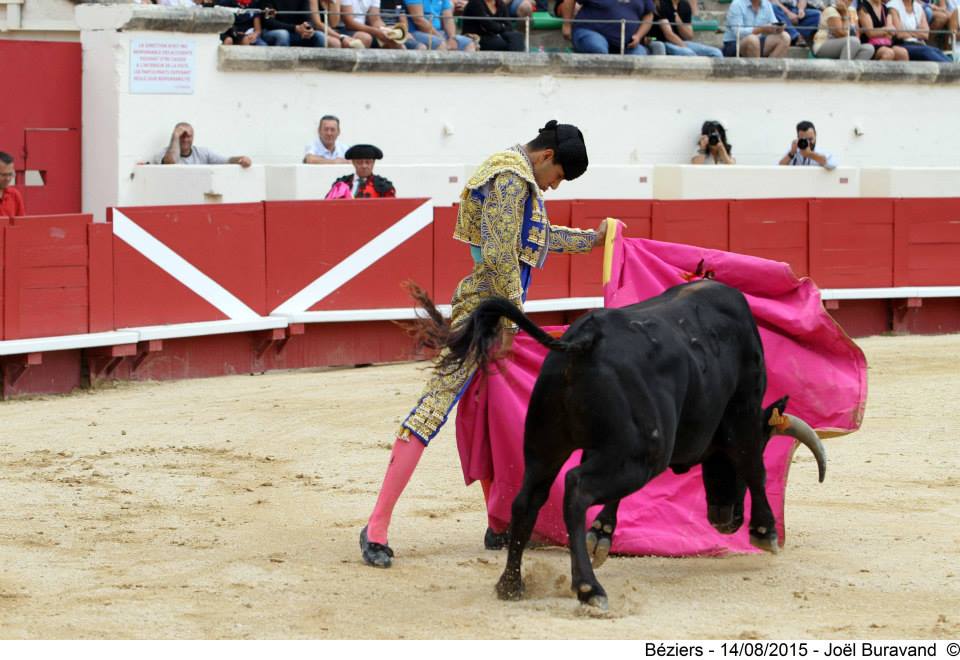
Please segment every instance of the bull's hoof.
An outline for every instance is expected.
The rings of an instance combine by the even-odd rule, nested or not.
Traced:
[[[742,508],[738,512],[737,507],[731,505],[727,506],[709,505],[707,513],[709,523],[720,533],[727,535],[737,532],[743,524]]]
[[[595,520],[591,527],[586,534],[586,543],[588,555],[590,556],[593,568],[598,568],[605,562],[608,557],[612,543],[613,526],[609,525],[603,525],[599,520]]]
[[[364,527],[360,534],[360,542],[361,554],[364,562],[368,565],[380,568],[388,568],[392,565],[393,551],[388,545],[369,541],[367,537],[367,527]]]
[[[605,612],[609,610],[609,605],[607,596],[598,596],[600,595],[591,597],[587,602],[586,605],[597,609]]]
[[[604,611],[607,611],[609,607],[608,599],[603,589],[599,585],[595,586],[585,582],[580,584],[576,591],[578,599],[582,604]]]
[[[517,601],[521,600],[524,592],[524,584],[522,580],[513,580],[502,576],[496,585],[495,589],[499,599],[507,601]]]
[[[750,530],[750,543],[755,547],[772,554],[777,554],[779,550],[778,536],[775,529],[768,529],[760,527],[760,528]]]

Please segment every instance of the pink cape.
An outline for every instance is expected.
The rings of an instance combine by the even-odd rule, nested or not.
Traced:
[[[654,296],[688,279],[703,259],[704,269],[714,271],[716,280],[740,289],[746,295],[759,327],[766,357],[768,385],[764,406],[789,393],[788,411],[804,419],[823,436],[845,434],[859,428],[866,400],[866,362],[862,352],[822,308],[818,289],[809,278],[798,279],[785,263],[698,247],[618,236],[614,245],[609,283],[605,285],[605,307],[621,307]],[[547,350],[523,332],[516,337],[504,373],[478,374],[460,400],[456,421],[458,446],[466,483],[483,479],[493,480],[487,511],[492,518],[506,524],[523,476],[523,426],[530,395]],[[699,465],[681,476],[667,471],[621,502],[612,550],[622,554],[680,556],[759,552],[749,543],[747,521],[735,535],[721,535],[709,525]],[[765,453],[768,497],[777,521],[781,545],[785,541],[784,502],[789,465],[796,443],[791,437],[773,437]],[[576,451],[561,471],[538,518],[534,533],[554,543],[566,544],[567,538],[562,513],[563,475],[580,461]],[[599,511],[598,506],[588,511],[588,525]],[[815,479],[816,469],[811,460],[805,467]],[[749,520],[749,493],[744,506]]]

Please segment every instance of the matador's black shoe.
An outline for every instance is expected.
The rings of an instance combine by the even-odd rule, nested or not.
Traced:
[[[369,541],[367,537],[367,528],[365,525],[360,534],[360,545],[362,557],[366,564],[374,567],[383,568],[388,568],[392,565],[393,551],[388,545]]]

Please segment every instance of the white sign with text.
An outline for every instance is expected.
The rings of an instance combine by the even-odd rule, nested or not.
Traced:
[[[131,40],[130,61],[130,78],[129,89],[131,94],[194,94],[196,68],[195,61],[195,42],[191,40],[144,40]]]

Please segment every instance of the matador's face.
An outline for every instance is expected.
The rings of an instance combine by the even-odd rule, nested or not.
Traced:
[[[548,189],[556,189],[564,179],[564,172],[562,166],[556,164],[553,160],[554,153],[552,149],[547,149],[536,154],[532,160],[534,175],[537,184],[541,191],[545,191]]]

